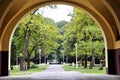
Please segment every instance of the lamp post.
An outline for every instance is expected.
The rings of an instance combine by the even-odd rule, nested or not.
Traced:
[[[41,65],[41,49],[39,49],[39,65]]]
[[[76,53],[76,68],[78,68],[77,61],[77,47],[78,47],[77,43],[75,43]]]

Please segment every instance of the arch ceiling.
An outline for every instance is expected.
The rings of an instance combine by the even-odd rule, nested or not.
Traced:
[[[9,43],[10,37],[12,33],[15,28],[15,27],[22,17],[29,12],[43,6],[50,4],[56,4],[61,3],[70,5],[76,7],[80,8],[88,12],[99,24],[103,31],[104,32],[107,43],[107,46],[109,49],[120,48],[120,45],[116,45],[119,43],[120,35],[120,14],[119,16],[120,10],[120,0],[87,0],[0,0],[0,50],[4,50],[5,51],[9,49]]]

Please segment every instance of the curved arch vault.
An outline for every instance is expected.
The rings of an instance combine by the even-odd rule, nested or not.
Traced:
[[[84,10],[90,14],[96,21],[100,26],[100,27],[102,30],[105,38],[106,48],[106,69],[108,74],[120,75],[120,13],[120,0],[0,0],[0,76],[5,76],[9,75],[10,66],[10,62],[9,47],[12,33],[13,33],[15,28],[17,24],[24,15],[33,10],[40,7],[50,4],[55,4],[57,3],[66,4],[80,8]]]

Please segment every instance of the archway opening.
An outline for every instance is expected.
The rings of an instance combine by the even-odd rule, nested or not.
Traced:
[[[74,8],[75,9],[68,14],[71,18],[70,21],[63,21],[57,22],[55,23],[52,19],[44,17],[44,13],[40,13],[38,9],[37,13],[36,10],[32,12],[23,19],[18,26],[19,26],[16,30],[13,38],[11,52],[12,56],[11,58],[15,60],[11,60],[12,62],[12,64],[18,64],[22,65],[20,70],[25,70],[30,68],[29,62],[27,64],[27,68],[25,62],[29,61],[30,61],[33,63],[41,64],[43,62],[47,63],[45,58],[52,59],[52,58],[49,58],[50,56],[53,57],[53,61],[58,57],[57,62],[62,63],[67,62],[65,63],[75,64],[76,62],[80,64],[81,66],[79,67],[82,67],[87,68],[87,62],[91,62],[88,65],[91,65],[89,66],[90,70],[95,64],[95,62],[100,64],[101,65],[98,69],[102,69],[105,64],[105,52],[104,39],[102,35],[103,34],[98,27],[97,23],[89,16],[81,10]],[[58,5],[54,4],[56,5],[50,5],[49,7],[53,8],[57,8]],[[75,60],[76,54],[78,55],[77,59],[79,59],[77,61]],[[24,59],[25,60],[21,62],[22,59]],[[81,64],[82,60],[84,62]],[[48,14],[51,15],[53,14]],[[101,58],[101,63],[100,61]],[[52,64],[52,61],[50,61],[51,62]],[[57,57],[56,55],[57,53]],[[95,58],[96,56],[96,60]]]

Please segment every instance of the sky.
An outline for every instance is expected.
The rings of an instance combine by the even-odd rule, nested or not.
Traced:
[[[43,13],[41,14],[45,17],[51,18],[56,22],[63,21],[61,20],[70,21],[71,19],[70,15],[69,17],[68,14],[73,12],[73,7],[72,6],[64,5],[59,4],[59,6],[58,4],[56,9],[52,9],[48,7],[44,7],[40,8],[38,12]]]

